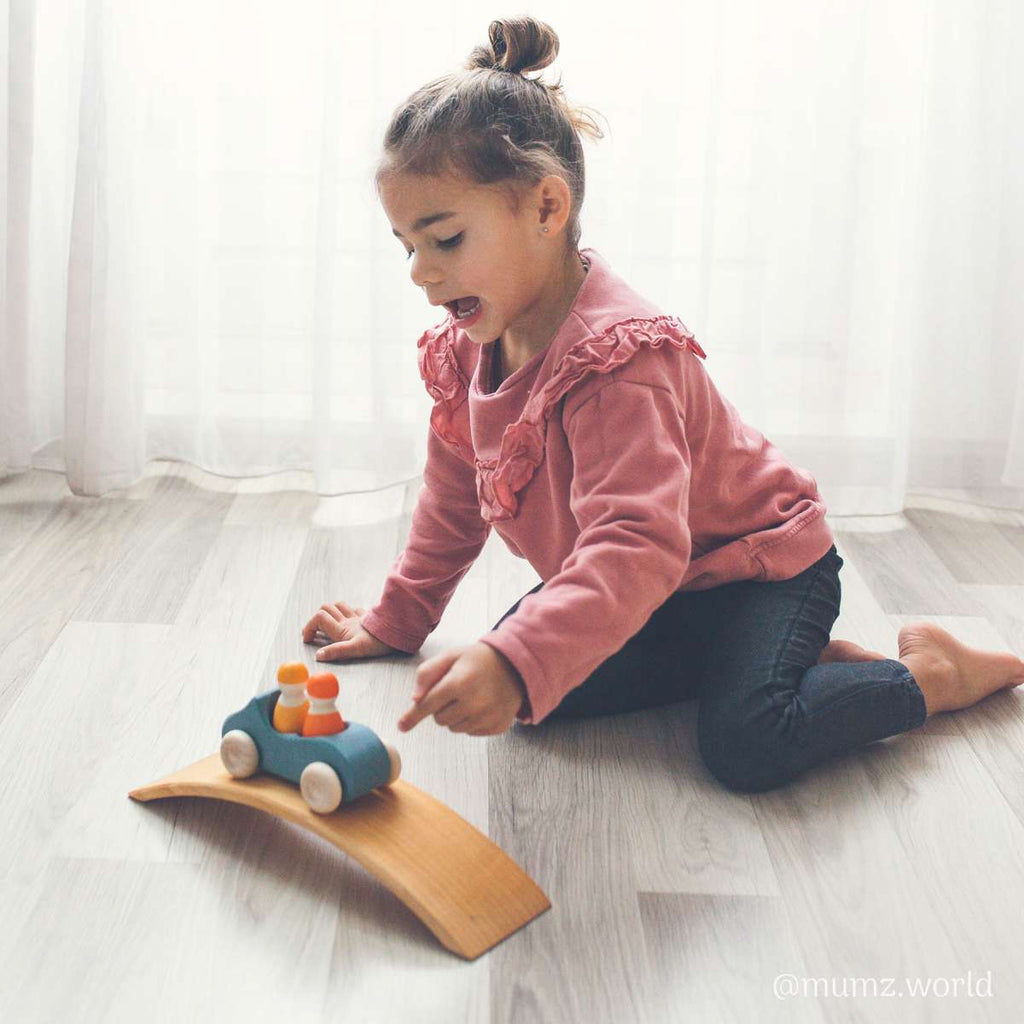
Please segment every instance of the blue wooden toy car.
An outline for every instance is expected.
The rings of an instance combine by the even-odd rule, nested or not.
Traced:
[[[235,778],[247,778],[259,770],[298,784],[306,804],[316,813],[331,813],[342,803],[353,801],[376,787],[393,783],[401,773],[401,758],[395,747],[382,741],[371,728],[349,721],[340,733],[323,736],[308,736],[279,732],[273,725],[273,711],[281,690],[275,689],[255,697],[241,710],[229,716],[223,723],[220,755],[226,770]]]

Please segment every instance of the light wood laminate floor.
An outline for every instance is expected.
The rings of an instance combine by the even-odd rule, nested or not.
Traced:
[[[427,720],[406,736],[396,733],[420,661],[485,633],[539,578],[493,535],[419,655],[330,666],[342,682],[342,714],[370,725],[402,749],[404,778],[439,797],[500,845],[537,880],[553,908],[472,964],[452,956],[388,890],[326,842],[249,808],[193,798],[137,805],[126,792],[217,750],[222,719],[273,683],[277,664],[300,658],[315,666],[300,626],[328,598],[370,607],[404,539],[420,481],[373,494],[324,498],[271,481],[224,481],[179,464],[154,463],[135,486],[98,499],[74,497],[59,474],[35,471],[0,481],[0,1021],[35,1022],[480,1022],[1017,1021],[1024,1017],[1024,687],[824,764],[788,787],[760,794],[730,793],[705,770],[695,745],[696,702],[600,720],[517,727],[493,739],[455,735]],[[933,498],[891,517],[830,518],[842,558],[843,607],[833,633],[895,657],[897,629],[917,617],[936,621],[970,645],[1024,655],[1024,516]],[[774,993],[780,974],[797,992]]]

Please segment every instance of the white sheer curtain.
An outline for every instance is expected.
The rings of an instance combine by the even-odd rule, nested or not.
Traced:
[[[132,483],[152,458],[178,459],[230,477],[306,469],[310,487],[323,494],[375,489],[421,472],[430,402],[417,373],[415,340],[439,316],[409,279],[403,253],[372,193],[372,170],[390,113],[416,86],[457,67],[500,12],[463,2],[352,7],[336,2],[8,0],[0,30],[0,329],[0,475],[33,466],[66,471],[73,492],[94,495]],[[708,354],[706,369],[744,417],[816,478],[832,514],[890,513],[904,508],[906,493],[966,490],[993,506],[1024,508],[1024,71],[1024,9],[1014,0],[793,0],[663,4],[640,0],[613,20],[581,16],[577,3],[540,3],[527,8],[558,31],[563,49],[544,79],[562,79],[571,101],[599,110],[609,137],[589,144],[582,245],[595,247],[638,290],[689,325]]]

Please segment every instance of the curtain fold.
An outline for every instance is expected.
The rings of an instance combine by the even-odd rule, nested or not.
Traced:
[[[441,317],[409,280],[404,254],[374,196],[372,174],[390,112],[416,87],[460,65],[489,24],[467,0],[426,8],[401,0],[382,12],[345,10],[331,0],[127,4],[108,0],[10,0],[0,21],[0,475],[36,466],[65,472],[73,493],[97,495],[132,484],[152,459],[178,459],[226,476],[260,476],[299,469],[322,495],[371,490],[414,478],[422,471],[430,401],[417,372],[415,340]],[[707,370],[743,417],[815,477],[833,515],[898,513],[910,493],[959,494],[1002,508],[1024,508],[1024,132],[1024,9],[1010,0],[907,0],[901,3],[725,0],[719,4],[633,5],[620,31],[556,1],[539,14],[559,33],[562,51],[542,79],[562,80],[570,101],[599,112],[607,138],[587,145],[587,185],[581,246],[594,246],[636,289],[692,328],[708,355]]]
[[[34,103],[33,92],[33,12],[29,4],[15,0],[0,15],[0,226],[3,230],[0,248],[0,475],[29,467],[32,450],[29,403],[28,361],[28,223],[29,169],[31,164]]]
[[[128,486],[143,475],[146,461],[145,428],[141,368],[145,355],[142,324],[136,318],[140,277],[132,272],[138,264],[138,219],[134,195],[140,180],[135,158],[138,137],[137,90],[118,88],[130,81],[136,62],[124,63],[122,54],[130,53],[139,27],[128,19],[108,23],[105,0],[84,0],[82,72],[73,153],[75,157],[67,266],[66,323],[64,334],[64,417],[63,450],[69,488],[76,494],[98,494]]]

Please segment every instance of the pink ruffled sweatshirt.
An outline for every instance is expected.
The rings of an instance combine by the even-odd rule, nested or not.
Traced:
[[[704,367],[705,354],[685,325],[634,291],[593,248],[580,252],[589,268],[569,312],[549,346],[491,390],[494,342],[479,346],[465,335],[452,315],[418,339],[420,373],[433,400],[424,477],[404,551],[392,565],[379,602],[361,620],[365,630],[396,649],[414,654],[438,623],[453,592],[482,549],[492,525],[515,556],[527,558],[545,584],[498,627],[478,639],[505,655],[520,674],[527,694],[516,719],[525,724],[538,724],[577,686],[642,628],[655,610],[676,590],[700,591],[738,580],[777,581],[794,577],[824,555],[834,542],[814,476],[794,466],[721,395]]]

